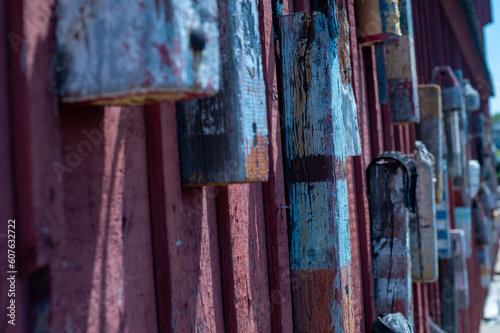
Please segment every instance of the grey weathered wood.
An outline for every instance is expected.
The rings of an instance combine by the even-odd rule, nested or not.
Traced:
[[[266,181],[268,173],[268,138],[266,104],[260,40],[259,36],[257,0],[241,0],[237,1],[219,0],[220,47],[223,51],[221,55],[222,73],[221,91],[214,97],[177,103],[177,108],[181,170],[181,180],[183,185],[193,186]]]
[[[411,264],[409,237],[409,213],[406,207],[405,197],[404,170],[401,165],[395,162],[377,162],[369,167],[367,172],[368,176],[371,240],[373,264],[373,274],[375,290],[375,306],[376,314],[393,313],[400,312],[408,319],[412,320],[412,305]]]
[[[174,0],[119,0],[97,1],[73,0],[57,2],[57,28],[56,32],[57,48],[59,93],[64,102],[81,102],[99,104],[138,104],[169,99],[181,99],[213,95],[219,88],[219,54],[216,0],[197,1],[193,0],[178,1]]]
[[[458,308],[456,298],[455,282],[454,259],[452,255],[449,259],[443,259],[439,260],[439,282],[441,318],[441,327],[448,333],[458,333]]]
[[[411,156],[417,168],[418,178],[416,193],[417,201],[417,206],[416,213],[410,215],[410,240],[411,248],[412,278],[414,282],[435,282],[438,277],[438,250],[436,226],[436,213],[433,177],[434,179],[434,157],[427,150],[425,146],[421,141],[416,142],[417,151]]]
[[[460,229],[452,229],[450,232],[452,239],[454,243],[454,251],[453,255],[454,259],[455,285],[456,293],[456,300],[458,309],[465,309],[469,308],[469,287],[467,266],[466,259],[466,251],[465,232]]]

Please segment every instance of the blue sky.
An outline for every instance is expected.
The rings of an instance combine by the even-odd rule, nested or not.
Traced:
[[[490,114],[500,113],[500,41],[500,22],[497,21],[500,20],[500,3],[495,0],[491,0],[492,12],[492,23],[491,23],[485,27],[485,46],[487,55],[486,56],[495,91],[495,96],[490,98]]]

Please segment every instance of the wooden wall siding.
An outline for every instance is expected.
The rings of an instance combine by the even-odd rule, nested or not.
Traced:
[[[454,229],[450,231],[454,246],[454,255],[453,253],[454,260],[455,282],[456,294],[457,298],[456,298],[458,309],[467,309],[470,303],[469,292],[468,270],[466,258],[466,249],[465,232],[461,229]]]
[[[285,193],[281,136],[282,123],[280,115],[279,102],[279,95],[277,72],[279,65],[276,61],[275,42],[275,32],[273,28],[273,18],[272,3],[268,1],[259,1],[259,25],[262,53],[262,60],[266,90],[266,98],[269,145],[269,174],[268,181],[263,184],[264,206],[267,246],[270,304],[272,332],[277,333],[287,333],[293,331],[292,306],[291,300],[289,254],[287,224],[287,203]],[[286,0],[281,7],[282,13],[288,13],[291,6]]]
[[[409,221],[409,213],[406,207],[407,190],[404,178],[406,170],[398,162],[376,162],[368,167],[367,171],[369,191],[371,236],[371,247],[373,262],[373,274],[375,293],[374,298],[376,315],[400,312],[413,323],[411,276],[411,267]]]
[[[411,0],[399,0],[400,22],[402,36],[399,41],[386,45],[387,76],[388,82],[388,91],[391,110],[391,119],[394,124],[406,123],[416,123],[420,121],[417,75],[413,33],[413,26],[411,4]]]
[[[217,15],[217,1],[213,0],[200,2],[192,1],[140,1],[132,0],[125,3],[121,1],[91,2],[82,0],[65,3],[57,3],[57,45],[59,94],[65,102],[82,102],[100,104],[140,104],[168,99],[179,99],[212,95],[219,90],[219,57]]]
[[[157,330],[156,313],[150,310],[156,308],[151,240],[145,133],[145,128],[142,108],[98,107],[80,107],[60,105],[60,124],[61,146],[80,153],[72,157],[81,161],[63,178],[65,224],[63,228],[64,238],[53,252],[50,268],[51,301],[50,305],[51,321],[50,331],[66,331],[69,326],[74,330],[115,332],[121,330],[139,331],[145,329],[153,332]]]
[[[292,300],[294,312],[294,329],[298,331],[332,331],[337,330],[349,332],[353,330],[353,308],[351,280],[351,261],[349,227],[349,215],[346,173],[346,140],[340,95],[341,84],[337,39],[330,37],[329,26],[325,15],[319,12],[303,12],[279,17],[283,78],[285,149],[285,177],[288,190],[288,201],[290,205],[289,227],[290,255],[290,265],[292,284]]]
[[[214,188],[181,189],[176,125],[175,106],[172,102],[146,108],[148,161],[150,182],[154,256],[158,311],[159,332],[210,331],[224,331],[224,317],[222,299],[221,275],[219,259],[218,234],[216,206],[216,192]]]
[[[412,282],[435,282],[438,277],[438,254],[436,222],[436,211],[434,185],[433,181],[434,177],[434,159],[427,150],[424,144],[420,140],[417,144],[417,151],[411,156],[417,168],[418,180],[416,192],[417,200],[417,206],[415,214],[410,214],[410,241],[412,272]]]
[[[386,41],[397,41],[401,36],[401,31],[400,27],[398,1],[396,0],[386,0],[369,1],[355,0],[357,20],[358,23],[357,27],[359,39],[359,43],[365,46],[370,46],[374,43]]]
[[[221,35],[220,44],[221,48],[222,82],[220,93],[211,98],[178,103],[178,118],[181,167],[181,180],[184,185],[207,185],[265,181],[268,176],[268,138],[265,89],[263,76],[262,57],[259,32],[257,1],[239,1],[234,3],[226,0],[219,0],[220,31]]]
[[[436,203],[442,203],[444,181],[443,183],[444,141],[443,114],[442,110],[441,91],[440,86],[436,85],[419,85],[418,90],[421,121],[416,126],[416,131],[417,139],[423,142],[430,153],[434,156],[435,166],[435,178],[436,176],[435,191]]]

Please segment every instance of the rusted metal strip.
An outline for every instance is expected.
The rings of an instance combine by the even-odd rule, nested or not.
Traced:
[[[381,155],[367,167],[367,179],[369,190],[371,240],[373,263],[373,274],[375,289],[375,309],[377,314],[400,312],[411,321],[413,316],[412,304],[411,261],[409,237],[409,220],[408,205],[409,191],[416,191],[410,186],[417,173],[408,173],[408,170],[415,169],[415,165],[410,159],[408,163],[403,164],[393,157],[390,153],[386,153],[384,159],[390,159],[390,162],[381,162]]]
[[[209,0],[200,2],[192,0],[184,1],[167,0],[163,1],[144,0],[118,1],[91,1],[79,0],[57,4],[58,21],[56,34],[57,48],[59,93],[63,101],[113,105],[133,105],[170,99],[175,100],[213,95],[219,88],[219,52],[217,16],[217,0]]]
[[[392,123],[398,124],[415,123],[419,122],[420,118],[418,91],[417,74],[413,34],[413,24],[410,0],[399,0],[400,23],[402,36],[399,41],[386,45],[386,52],[387,72],[389,100],[391,108],[391,117]]]
[[[355,0],[356,8],[356,17],[359,41],[361,45],[366,46],[374,45],[372,43],[387,41],[397,41],[401,36],[401,32],[399,16],[398,0],[377,0],[371,1]]]
[[[337,40],[331,37],[326,16],[319,12],[301,12],[280,17],[280,44],[283,75],[285,179],[288,190],[291,285],[294,316],[294,330],[301,332],[331,331],[354,332],[354,326],[351,278],[351,261],[349,227],[349,209],[346,174],[347,145],[341,94],[341,79]]]
[[[428,150],[434,156],[435,164],[435,175],[436,179],[435,188],[436,203],[441,203],[443,199],[443,192],[444,184],[443,177],[444,139],[443,118],[441,94],[441,90],[439,85],[419,85],[418,89],[420,113],[421,118],[419,123],[416,126],[417,138],[424,143]]]
[[[418,178],[416,191],[417,201],[417,208],[415,214],[411,214],[410,219],[410,236],[412,271],[412,278],[413,282],[435,282],[438,277],[438,251],[436,225],[436,213],[434,187],[433,179],[434,157],[427,150],[425,146],[422,142],[416,141],[417,151],[411,156],[417,168]]]
[[[260,182],[267,180],[268,174],[268,138],[265,87],[263,76],[262,57],[259,33],[257,0],[246,1],[242,0],[237,1],[219,0],[219,14],[221,38],[220,43],[222,51],[222,83],[221,90],[215,97],[177,103],[178,114],[179,141],[181,164],[181,181],[184,186],[217,185],[231,183]]]

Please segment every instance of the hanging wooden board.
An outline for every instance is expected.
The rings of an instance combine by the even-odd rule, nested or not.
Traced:
[[[401,32],[399,16],[398,0],[374,0],[370,1],[362,0],[355,0],[357,30],[360,44],[364,46],[370,46],[377,42],[390,41],[397,41],[401,36]]]
[[[459,333],[458,320],[458,308],[455,284],[454,255],[451,255],[449,259],[443,259],[439,260],[439,289],[441,316],[441,327],[448,333]],[[454,243],[452,240],[452,248]]]
[[[477,259],[479,268],[480,280],[481,287],[484,289],[488,289],[491,281],[491,269],[492,267],[490,255],[490,250],[489,246],[485,245],[481,245],[477,247]]]
[[[441,203],[443,199],[443,192],[445,185],[443,178],[444,139],[443,116],[442,109],[441,90],[439,85],[430,84],[428,85],[419,85],[418,89],[420,113],[420,122],[416,126],[416,131],[417,139],[423,142],[430,153],[434,156],[435,164],[435,175],[436,179],[435,186],[436,203]]]
[[[218,185],[232,183],[263,182],[267,180],[268,172],[268,139],[266,101],[258,23],[257,1],[237,0],[239,1],[219,0],[219,9],[222,58],[222,82],[221,91],[214,97],[177,103],[177,113],[182,185],[190,186]]]
[[[458,229],[463,230],[465,234],[464,235],[465,244],[464,253],[468,259],[471,255],[472,249],[471,245],[472,239],[472,229],[471,218],[472,220],[471,213],[471,207],[454,207],[455,223],[455,228]]]
[[[57,2],[56,46],[58,81],[58,90],[63,102],[74,102],[113,105],[133,105],[166,100],[175,100],[213,95],[219,88],[219,32],[217,22],[217,0],[196,1],[192,0],[180,1],[127,0],[93,1],[77,0],[73,1]]]
[[[455,282],[456,294],[456,298],[458,309],[467,309],[469,306],[469,290],[468,275],[466,259],[466,247],[465,232],[460,229],[452,229],[450,232],[452,238],[454,250],[454,255],[453,253],[454,261]]]
[[[416,168],[412,160],[402,153],[390,152],[378,156],[367,169],[367,178],[369,199],[371,241],[371,249],[373,261],[373,273],[375,292],[375,310],[377,315],[381,314],[401,312],[411,323],[412,319],[412,279],[410,245],[409,211],[407,207],[414,208],[416,176]],[[380,161],[386,159],[390,161]]]
[[[417,151],[411,157],[415,164],[417,169],[418,179],[416,191],[417,205],[416,213],[410,215],[410,240],[411,250],[412,278],[413,282],[433,282],[437,281],[438,275],[438,248],[437,239],[435,198],[433,178],[434,158],[427,150],[425,146],[422,142],[418,141],[416,143]]]
[[[279,17],[279,24],[284,110],[284,157],[285,179],[289,209],[289,233],[291,286],[294,321],[294,330],[298,332],[328,332],[333,331],[354,332],[353,293],[351,282],[351,258],[349,228],[349,209],[346,174],[346,158],[349,148],[341,97],[342,88],[337,40],[331,29],[326,15],[319,12],[302,12]]]
[[[400,40],[386,45],[386,53],[388,92],[391,111],[391,120],[393,124],[418,123],[420,119],[417,74],[414,43],[411,4],[411,0],[399,0],[400,23],[402,36]]]
[[[451,249],[450,226],[449,201],[447,169],[446,163],[443,166],[443,179],[444,185],[442,193],[442,201],[436,204],[436,223],[437,229],[438,249],[438,253],[439,259],[447,259],[451,258],[452,251]]]

